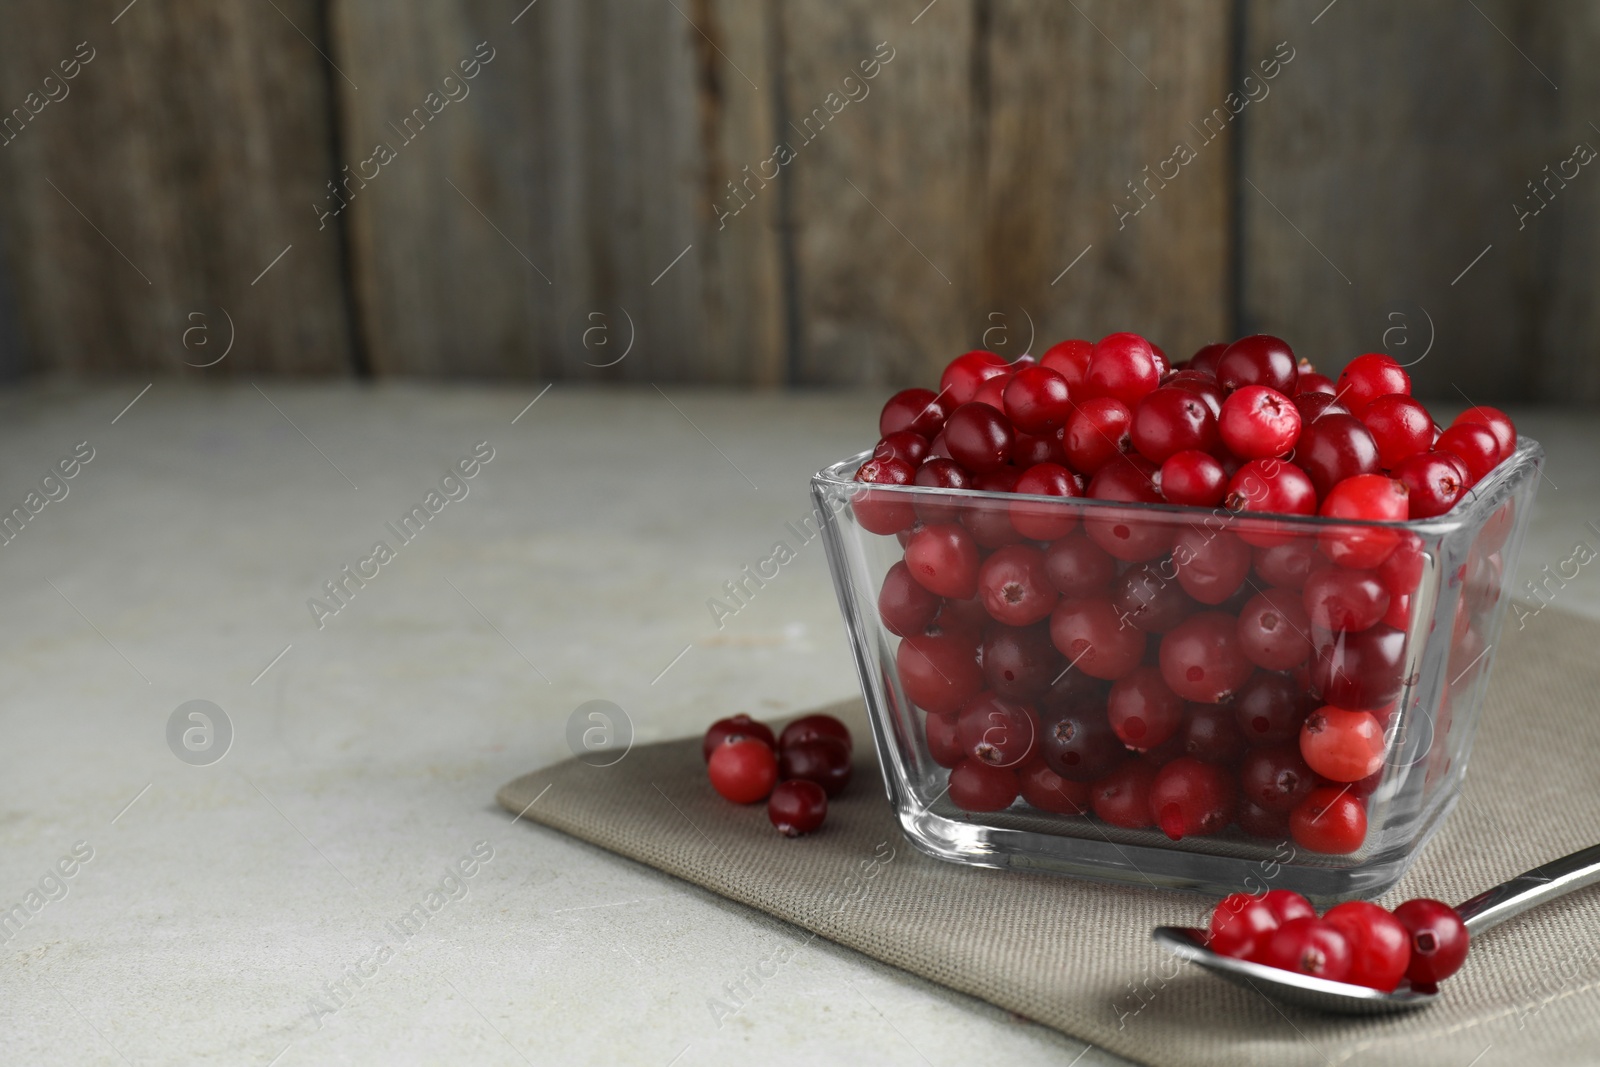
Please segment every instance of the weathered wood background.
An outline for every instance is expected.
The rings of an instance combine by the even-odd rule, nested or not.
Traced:
[[[1137,328],[1180,357],[1206,341],[1266,329],[1333,371],[1358,352],[1387,349],[1409,363],[1421,394],[1478,400],[1600,400],[1600,175],[1577,146],[1600,146],[1600,7],[1582,0],[1161,0],[270,0],[8,0],[0,51],[0,373],[251,375],[271,373],[784,385],[880,384],[928,380],[951,354],[980,345],[1011,355],[1064,338]],[[61,63],[93,52],[68,81]]]

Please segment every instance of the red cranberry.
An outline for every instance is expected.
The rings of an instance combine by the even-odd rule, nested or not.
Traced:
[[[1230,481],[1224,504],[1232,510],[1255,513],[1309,515],[1316,513],[1317,501],[1316,492],[1309,477],[1295,464],[1275,459],[1256,459],[1245,463]],[[1254,547],[1265,547],[1292,539],[1293,535],[1256,525],[1240,531],[1239,536]]]
[[[1306,713],[1299,688],[1289,676],[1268,671],[1253,674],[1240,689],[1233,703],[1233,711],[1237,726],[1250,745],[1269,745],[1298,739]]]
[[[1384,354],[1369,353],[1357,357],[1347,365],[1337,381],[1338,394],[1351,413],[1359,417],[1363,414],[1369,404],[1379,396],[1410,393],[1410,378],[1396,361]]]
[[[1410,958],[1410,936],[1404,925],[1382,907],[1367,901],[1349,901],[1328,909],[1322,919],[1344,934],[1351,948],[1351,967],[1344,981],[1392,993],[1406,972]]]
[[[1187,836],[1206,836],[1220,832],[1231,823],[1237,800],[1236,790],[1228,773],[1218,766],[1184,756],[1163,766],[1151,786],[1149,803],[1157,825],[1173,841]]]
[[[1292,669],[1307,661],[1312,650],[1310,619],[1296,592],[1279,587],[1273,587],[1252,597],[1239,612],[1236,631],[1241,651],[1255,665],[1270,671],[1284,671]]]
[[[1383,765],[1385,742],[1383,727],[1371,712],[1324,706],[1308,716],[1302,727],[1299,749],[1307,764],[1321,776],[1335,782],[1347,783],[1361,780],[1378,771]]]
[[[1185,755],[1204,762],[1222,765],[1232,765],[1245,750],[1245,740],[1237,725],[1234,710],[1225,705],[1192,703],[1186,706],[1183,724],[1177,737],[1181,741]]]
[[[837,796],[849,783],[852,770],[850,750],[846,743],[832,737],[819,736],[781,746],[779,752],[779,776],[783,779],[800,779],[813,782],[822,787],[829,798]]]
[[[769,727],[745,714],[739,714],[734,716],[717,720],[707,730],[702,743],[703,758],[709,763],[714,750],[724,744],[750,737],[760,740],[771,748],[777,744]]]
[[[1361,417],[1377,445],[1381,467],[1391,469],[1404,460],[1429,448],[1434,438],[1434,424],[1424,405],[1406,394],[1389,394],[1375,399],[1368,405]]]
[[[912,432],[930,441],[942,428],[951,408],[945,406],[945,401],[930,390],[922,388],[909,388],[893,394],[884,405],[879,420],[879,434],[885,439],[898,432]]]
[[[1146,339],[1136,334],[1123,332],[1110,334],[1095,343],[1085,382],[1087,395],[1091,397],[1112,397],[1131,407],[1159,384],[1160,372],[1152,346]]]
[[[1503,412],[1496,408],[1484,406],[1474,406],[1465,410],[1452,421],[1452,426],[1467,424],[1481,425],[1490,430],[1496,438],[1498,449],[1498,459],[1503,460],[1511,455],[1515,450],[1517,442],[1517,433],[1511,419]]]
[[[1046,552],[1046,569],[1048,577],[1057,590],[1067,597],[1079,597],[1102,593],[1115,574],[1116,566],[1114,558],[1084,535],[1074,535],[1053,543]]]
[[[1162,380],[1162,388],[1169,387],[1185,390],[1201,398],[1214,418],[1220,415],[1222,404],[1226,397],[1226,392],[1212,375],[1200,371],[1182,370],[1167,376]]]
[[[1161,672],[1170,688],[1184,699],[1204,703],[1218,703],[1230,697],[1253,671],[1253,665],[1244,654],[1237,637],[1235,617],[1218,612],[1206,611],[1190,617],[1163,636],[1160,647]]]
[[[1305,799],[1316,785],[1316,777],[1301,756],[1298,746],[1292,742],[1251,749],[1240,764],[1240,787],[1245,799],[1268,811],[1287,813]]]
[[[1182,388],[1163,387],[1146,394],[1136,405],[1130,430],[1130,438],[1135,448],[1148,459],[1159,464],[1180,451],[1193,450],[1208,452],[1215,448],[1219,439],[1217,418],[1199,396]]]
[[[1278,928],[1278,919],[1258,896],[1242,893],[1234,893],[1222,899],[1215,908],[1209,923],[1208,944],[1213,952],[1239,959],[1250,959],[1258,950],[1258,944]]]
[[[1088,784],[1064,778],[1053,771],[1042,760],[1036,759],[1019,772],[1021,797],[1030,805],[1040,810],[1063,815],[1085,815],[1090,811],[1090,788]]]
[[[852,498],[853,513],[862,527],[873,533],[882,535],[893,534],[910,527],[916,520],[915,510],[908,495],[861,489]],[[855,480],[859,482],[892,485],[906,485],[912,481],[915,473],[913,467],[903,460],[890,457],[870,459],[856,471]]]
[[[997,621],[1010,626],[1025,626],[1042,620],[1049,616],[1060,596],[1050,583],[1047,575],[1044,554],[1036,548],[1026,545],[1011,545],[996,550],[981,565],[978,578],[978,591],[988,613]]]
[[[1338,392],[1335,383],[1332,379],[1319,373],[1310,372],[1303,360],[1301,370],[1296,386],[1299,395],[1310,394],[1334,395]]]
[[[1287,841],[1289,837],[1289,814],[1285,812],[1273,812],[1258,806],[1247,800],[1241,800],[1234,819],[1243,832],[1255,837],[1276,841]]]
[[[962,512],[959,522],[971,532],[975,541],[984,548],[996,548],[1021,542],[1024,538],[1012,524],[1010,516],[1011,504],[1004,502],[969,502]],[[1014,491],[1021,474],[1018,469],[1008,466],[976,475],[973,488],[986,493],[1010,493]]]
[[[1281,889],[1273,889],[1263,895],[1262,902],[1274,916],[1280,926],[1297,918],[1315,918],[1315,910],[1309,901],[1303,896],[1292,891]]]
[[[969,699],[981,690],[984,680],[973,643],[958,634],[940,634],[906,637],[901,643],[896,655],[897,671],[907,698],[916,705],[930,712],[955,712]]]
[[[712,785],[719,794],[732,802],[746,804],[763,800],[770,794],[777,779],[777,760],[767,742],[751,737],[717,746],[708,762],[708,774]]]
[[[975,649],[981,638],[982,630],[992,622],[980,600],[944,600],[933,624],[923,632],[930,634],[945,634],[960,637],[969,649]]]
[[[924,730],[929,754],[935,763],[946,768],[953,768],[965,757],[958,738],[958,727],[959,717],[956,712],[930,713],[925,717]]]
[[[1131,448],[1130,428],[1132,419],[1131,410],[1127,405],[1111,397],[1098,397],[1081,402],[1068,420],[1063,439],[1063,445],[1071,468],[1091,476],[1114,458]]]
[[[1491,471],[1499,463],[1499,444],[1494,434],[1487,426],[1471,423],[1458,423],[1445,430],[1434,443],[1434,448],[1458,456],[1468,468],[1469,484],[1475,484]]]
[[[1046,764],[1059,775],[1074,781],[1092,781],[1103,776],[1125,758],[1126,752],[1110,726],[1104,711],[1094,707],[1079,706],[1046,712],[1041,715],[1040,753]]]
[[[1267,335],[1253,335],[1234,341],[1217,359],[1216,376],[1220,384],[1230,392],[1251,385],[1264,386],[1287,396],[1296,392],[1299,373],[1297,362],[1290,347],[1283,340]]]
[[[1172,542],[1173,530],[1170,525],[1152,517],[1142,509],[1095,509],[1086,509],[1083,520],[1085,530],[1096,543],[1117,558],[1133,562],[1148,560],[1165,554]],[[1161,503],[1161,498],[1153,479],[1156,469],[1141,457],[1122,456],[1106,464],[1091,480],[1087,495],[1094,499],[1140,504]]]
[[[1305,424],[1292,456],[1293,461],[1305,471],[1319,497],[1325,497],[1336,484],[1355,475],[1376,473],[1380,468],[1379,449],[1366,425],[1349,414],[1326,414]]]
[[[954,524],[935,524],[924,527],[913,534],[905,549],[905,561],[913,578],[927,589],[941,596],[963,600],[972,598],[978,591],[979,550],[971,535],[962,526]]]
[[[1408,518],[1428,518],[1446,513],[1459,501],[1466,491],[1467,476],[1465,464],[1451,453],[1430,450],[1408,457],[1392,470],[1392,476],[1406,487],[1408,495]]]
[[[843,745],[847,754],[853,750],[853,739],[845,724],[833,716],[818,713],[804,716],[789,723],[781,733],[778,743],[780,749],[810,740],[825,739],[837,741]]]
[[[1062,464],[1066,462],[1066,455],[1062,439],[1062,431],[1056,431],[1046,435],[1032,435],[1020,432],[1015,433],[1012,454],[1012,463],[1022,470],[1043,463]]]
[[[935,457],[926,460],[916,472],[913,483],[918,486],[943,489],[973,489],[973,476],[952,459]],[[940,494],[919,494],[914,506],[919,519],[928,524],[958,522],[963,506]]]
[[[1114,680],[1129,673],[1138,665],[1144,654],[1145,634],[1136,628],[1123,626],[1119,615],[1107,596],[1067,598],[1058,603],[1051,616],[1051,637],[1056,647],[1075,669],[1094,678]]]
[[[1159,480],[1161,494],[1169,502],[1181,505],[1211,507],[1221,504],[1226,492],[1228,477],[1221,462],[1208,453],[1186,449],[1171,455],[1162,463]]]
[[[1283,924],[1267,940],[1259,961],[1284,970],[1337,982],[1344,981],[1350,969],[1351,955],[1349,944],[1338,928],[1318,918],[1298,918]]]
[[[1217,367],[1221,357],[1230,346],[1219,342],[1205,345],[1198,349],[1188,362],[1187,369],[1207,375],[1214,379],[1217,375]]]
[[[1404,631],[1380,623],[1363,631],[1334,634],[1330,632],[1312,630],[1314,652],[1311,662],[1311,679],[1313,687],[1330,704],[1351,708],[1380,707],[1394,700],[1402,685],[1401,668],[1406,639]]]
[[[1002,696],[1025,700],[1043,694],[1064,665],[1050,638],[1048,626],[1043,624],[1021,628],[992,624],[985,631],[981,659],[982,669],[988,686]]]
[[[1028,705],[989,693],[981,693],[964,706],[958,717],[957,738],[965,756],[996,767],[1019,767],[1030,760],[1039,747],[1040,729],[1034,710]]]
[[[1065,379],[1070,390],[1077,390],[1085,383],[1094,345],[1086,340],[1068,339],[1051,346],[1040,358],[1039,365],[1055,371]]]
[[[932,623],[939,611],[942,599],[915,581],[904,561],[897,561],[890,568],[885,577],[878,599],[879,614],[885,628],[897,636],[908,636],[922,632]]]
[[[1464,962],[1469,948],[1469,932],[1454,908],[1430,898],[1405,901],[1394,910],[1394,918],[1409,932],[1410,954],[1405,976],[1415,985],[1431,987],[1454,974]]]
[[[1391,597],[1387,588],[1374,571],[1329,566],[1318,569],[1310,575],[1303,590],[1303,604],[1312,626],[1331,631],[1357,631],[1366,629],[1380,621],[1388,609]]]
[[[985,404],[1004,415],[1004,390],[1014,375],[1016,369],[1008,365],[1006,372],[985,380],[974,397],[973,402]]]
[[[1029,434],[1045,434],[1064,427],[1073,406],[1069,398],[1069,387],[1065,378],[1053,369],[1041,365],[1023,368],[1015,373],[1005,385],[1003,395],[1004,413],[1015,428]]]
[[[1172,549],[1178,582],[1191,597],[1203,604],[1215,606],[1229,599],[1244,582],[1252,564],[1252,549],[1232,533],[1201,526],[1188,526],[1176,532]]]
[[[1068,507],[1021,501],[1011,503],[1009,514],[1012,526],[1024,537],[1038,541],[1054,541],[1067,535],[1077,526],[1077,513]],[[1019,494],[1068,498],[1081,496],[1071,470],[1058,464],[1049,462],[1036,464],[1024,470],[1016,482],[1015,491]]]
[[[1256,549],[1254,556],[1254,564],[1257,574],[1268,584],[1294,590],[1301,589],[1317,558],[1315,548],[1308,537]]]
[[[768,816],[774,827],[786,836],[794,837],[813,832],[821,827],[827,812],[827,795],[822,787],[811,781],[792,780],[782,782],[773,790],[768,803]]]
[[[1247,385],[1233,392],[1224,403],[1218,423],[1222,440],[1233,453],[1243,459],[1264,459],[1285,456],[1293,447],[1301,429],[1301,417],[1293,403],[1280,392],[1262,385]]]
[[[981,474],[1002,467],[1009,461],[1014,439],[1012,427],[1001,412],[987,404],[974,402],[957,407],[946,422],[943,434],[952,458],[970,471]]]
[[[1359,520],[1369,522],[1404,522],[1408,517],[1408,494],[1404,484],[1381,474],[1363,474],[1343,480],[1332,489],[1322,503],[1318,513],[1329,518]],[[1320,535],[1319,544],[1324,554],[1342,566],[1359,569],[1370,569],[1378,566],[1388,557],[1400,540],[1399,531],[1380,528],[1338,527]]]
[[[1092,784],[1090,794],[1092,810],[1099,819],[1114,826],[1126,829],[1142,829],[1152,826],[1155,821],[1150,808],[1150,791],[1157,773],[1157,768],[1142,760],[1134,759],[1125,762]]]
[[[1292,399],[1302,418],[1302,426],[1306,427],[1326,415],[1337,414],[1349,414],[1348,409],[1341,403],[1331,390],[1324,392],[1315,392],[1303,391],[1295,394]]]
[[[949,404],[949,411],[974,400],[980,387],[989,379],[1009,372],[1009,365],[1004,358],[992,352],[979,350],[966,353],[952,361],[945,369],[941,377],[939,395]]]
[[[1007,767],[996,767],[968,757],[956,765],[949,774],[948,796],[957,807],[970,812],[993,812],[1005,810],[1015,801],[1020,790],[1017,770]]]
[[[1338,855],[1353,853],[1365,842],[1367,827],[1366,811],[1362,802],[1347,786],[1322,786],[1315,789],[1290,813],[1290,832],[1295,843],[1314,852]]]
[[[1092,677],[1081,672],[1063,667],[1054,674],[1049,685],[1035,702],[1042,718],[1047,718],[1061,712],[1104,708],[1111,683]]]
[[[1170,565],[1164,561],[1135,564],[1111,581],[1112,602],[1124,624],[1148,633],[1164,633],[1199,609],[1199,605],[1189,597],[1172,575]]]
[[[1141,666],[1113,684],[1107,702],[1107,718],[1112,729],[1124,744],[1134,749],[1148,749],[1161,744],[1176,733],[1183,721],[1184,701],[1170,690],[1162,678],[1158,669],[1148,666]]]
[[[907,431],[901,431],[890,435],[879,441],[874,450],[874,459],[892,458],[899,459],[915,469],[928,456],[929,446],[927,439]]]

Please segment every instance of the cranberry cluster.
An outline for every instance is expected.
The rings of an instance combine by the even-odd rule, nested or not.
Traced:
[[[1371,902],[1353,901],[1333,906],[1320,919],[1304,896],[1285,890],[1272,890],[1260,895],[1233,893],[1218,904],[1210,920],[1208,940],[1214,952],[1307,975],[1392,992],[1403,976],[1418,989],[1429,989],[1456,972],[1465,961],[1469,944],[1469,932],[1454,909],[1434,899],[1412,899],[1389,911]]]
[[[838,795],[850,782],[853,741],[847,727],[834,717],[819,714],[806,716],[791,722],[776,739],[768,726],[742,714],[714,722],[703,737],[702,748],[712,786],[724,798],[744,805],[767,799],[769,820],[783,834],[792,837],[816,831],[825,819],[829,799]]]
[[[852,499],[854,518],[869,533],[897,536],[905,551],[885,576],[877,604],[884,627],[902,640],[895,659],[903,692],[922,712],[927,752],[950,773],[948,797],[963,810],[992,813],[1022,800],[1046,813],[1089,814],[1123,829],[1158,827],[1173,839],[1239,829],[1325,853],[1356,852],[1367,838],[1366,799],[1380,783],[1387,729],[1395,723],[1407,626],[1424,563],[1420,537],[1393,527],[1331,525],[1309,535],[1264,516],[1299,515],[1392,522],[1440,515],[1514,450],[1517,436],[1509,417],[1492,408],[1472,407],[1442,432],[1410,391],[1406,371],[1384,354],[1359,355],[1335,381],[1316,373],[1278,338],[1262,335],[1207,346],[1178,367],[1142,336],[1118,332],[1093,343],[1073,339],[1011,364],[984,350],[965,353],[946,367],[938,390],[899,391],[881,409],[879,444],[855,480],[914,491],[860,489]],[[1482,546],[1479,584],[1499,590],[1498,549],[1509,527],[1509,509]],[[947,491],[965,489],[1019,494],[1009,505]],[[1125,508],[1075,508],[1066,501],[1083,497],[1131,505]],[[1163,502],[1207,511],[1142,510]],[[1456,644],[1471,644],[1464,610]]]

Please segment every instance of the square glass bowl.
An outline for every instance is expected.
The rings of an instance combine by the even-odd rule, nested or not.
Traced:
[[[1538,442],[1526,438],[1446,515],[1403,523],[1371,523],[1057,497],[856,483],[852,477],[868,452],[821,470],[812,480],[834,582],[873,728],[890,803],[913,846],[943,860],[1215,893],[1287,888],[1321,901],[1375,896],[1395,883],[1457,801],[1543,457]],[[1325,706],[1370,714],[1353,766],[1378,768],[1358,781],[1313,778],[1334,800],[1324,815],[1234,804],[1232,822],[1174,839],[1157,827],[1126,829],[1093,814],[1060,814],[1084,797],[1084,785],[1051,788],[1038,763],[1091,785],[1119,766],[1117,782],[1146,777],[1174,759],[1199,755],[1222,770],[1223,791],[1301,806],[1304,768],[1284,778],[1309,717],[1326,716]],[[976,543],[981,572],[1037,574],[1040,553],[1057,599],[1047,617],[1018,627],[1009,601],[939,597],[925,590],[904,562],[912,527],[959,526]],[[1107,709],[1115,685],[1122,734],[1136,733],[1148,713],[1157,732],[1172,725],[1171,695],[1151,701],[1135,676],[1141,673],[1185,689],[1177,732],[1145,753],[1129,748],[1110,728]],[[980,750],[990,765],[963,779],[951,798],[951,768]],[[1306,659],[1296,667],[1270,671],[1254,659],[1281,666],[1303,646]],[[1007,778],[1014,773],[1022,795],[1003,805]],[[1252,629],[1245,669],[1238,656],[1245,627]],[[1365,813],[1364,832],[1348,809],[1351,797]],[[1363,626],[1377,605],[1386,598],[1382,621]],[[1007,597],[1004,581],[990,581],[991,597]],[[1278,761],[1252,752],[1280,745]],[[1374,585],[1412,592],[1376,596]],[[1106,812],[1121,818],[1108,787]]]

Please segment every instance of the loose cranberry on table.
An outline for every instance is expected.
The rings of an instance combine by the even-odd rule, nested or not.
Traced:
[[[736,803],[747,804],[766,799],[772,791],[778,777],[778,764],[772,749],[765,741],[749,737],[718,746],[713,752],[708,764],[708,775],[713,786],[721,796]]]
[[[848,753],[853,749],[853,738],[844,723],[832,716],[818,713],[801,717],[790,722],[779,735],[777,746],[781,749],[803,742],[819,739],[830,739],[840,742]]]
[[[826,815],[828,795],[822,787],[811,781],[795,779],[783,781],[774,788],[768,802],[768,815],[772,825],[786,836],[793,837],[813,832],[821,827]]]
[[[845,742],[833,737],[814,736],[804,740],[794,741],[779,747],[779,778],[805,780],[817,784],[831,798],[840,794],[850,781],[852,768],[850,749]]]
[[[709,763],[714,751],[724,744],[750,737],[760,740],[771,748],[776,748],[777,742],[769,727],[745,714],[740,714],[715,721],[707,730],[703,738],[702,747],[704,759]]]

